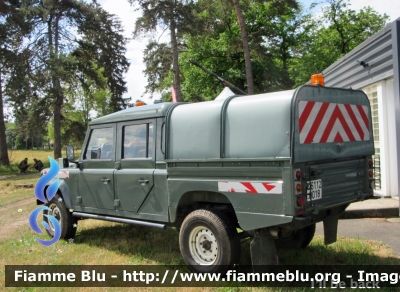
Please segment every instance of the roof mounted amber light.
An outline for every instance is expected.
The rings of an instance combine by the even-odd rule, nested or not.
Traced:
[[[144,102],[140,101],[139,101],[135,103],[135,107],[139,106],[143,106],[146,104]]]
[[[324,77],[322,73],[317,73],[319,74],[313,74],[311,77],[311,84],[312,86],[316,86],[318,85],[323,86],[325,85],[324,81]]]

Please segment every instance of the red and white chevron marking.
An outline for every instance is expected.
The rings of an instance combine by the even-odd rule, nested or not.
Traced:
[[[64,178],[69,178],[69,171],[60,170],[57,175],[57,178],[61,178],[66,179]],[[49,170],[50,169],[44,169],[43,171],[43,175],[47,174]]]
[[[222,192],[235,192],[239,193],[262,194],[282,194],[282,182],[228,182],[224,181],[222,182],[218,182],[218,190]]]
[[[299,101],[299,121],[300,143],[303,144],[336,142],[359,141],[365,141],[370,140],[368,111],[368,107],[364,105],[341,104],[325,102]]]

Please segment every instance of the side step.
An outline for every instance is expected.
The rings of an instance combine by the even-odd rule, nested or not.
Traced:
[[[134,225],[139,225],[149,227],[153,227],[163,229],[165,230],[167,226],[164,224],[136,220],[123,218],[107,216],[77,212],[73,212],[71,216],[77,217],[84,218],[101,220],[115,222],[124,223]]]

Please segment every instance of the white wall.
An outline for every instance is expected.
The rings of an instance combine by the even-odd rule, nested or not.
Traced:
[[[380,143],[380,160],[381,182],[381,191],[375,192],[383,196],[390,196],[391,191],[390,190],[390,165],[388,157],[389,150],[387,137],[389,132],[388,129],[388,124],[387,115],[388,117],[387,108],[387,101],[386,103],[387,96],[387,92],[386,88],[387,84],[387,81],[383,80],[377,83],[378,108],[379,124],[379,129],[380,133],[379,137]]]
[[[385,129],[383,134],[384,136],[382,140],[385,144],[384,152],[386,157],[385,167],[380,171],[384,171],[386,179],[385,183],[386,191],[385,195],[394,197],[399,195],[399,186],[398,175],[399,169],[398,148],[400,145],[397,145],[397,138],[396,131],[397,133],[396,116],[396,100],[394,88],[394,79],[389,79],[379,82],[382,86],[382,90],[385,94],[382,100],[382,104],[385,109],[382,113],[382,123],[379,124]]]

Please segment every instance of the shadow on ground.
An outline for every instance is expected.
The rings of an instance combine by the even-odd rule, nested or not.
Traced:
[[[179,235],[177,230],[170,228],[166,230],[118,224],[114,226],[99,227],[78,231],[73,243],[104,248],[135,258],[139,263],[141,259],[148,259],[162,265],[182,265],[184,264],[179,247]],[[278,253],[280,264],[289,265],[387,265],[400,264],[400,259],[391,256],[383,255],[375,255],[369,247],[372,243],[371,241],[365,241],[340,237],[337,243],[327,246],[323,245],[323,238],[317,236],[306,249],[298,250],[284,250],[278,249]],[[250,239],[242,240],[241,256],[240,265],[251,265],[250,248]]]

